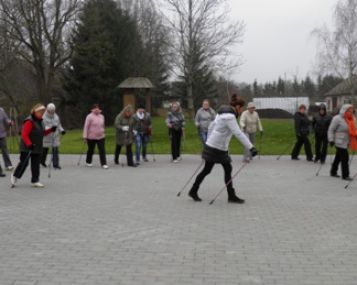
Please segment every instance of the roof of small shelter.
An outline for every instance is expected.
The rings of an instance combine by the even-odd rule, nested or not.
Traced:
[[[151,81],[147,78],[143,77],[129,77],[121,83],[118,87],[118,88],[123,89],[150,89],[154,88],[154,86]]]
[[[335,96],[350,95],[351,93],[351,85],[349,81],[348,80],[344,80],[344,81],[340,83],[335,87],[325,94],[325,96]],[[357,87],[357,76],[355,76],[352,80],[352,84],[356,89]]]

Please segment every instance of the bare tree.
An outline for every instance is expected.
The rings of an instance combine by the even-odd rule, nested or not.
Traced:
[[[186,87],[186,93],[188,108],[192,112],[194,108],[194,98],[193,89],[195,73],[198,69],[208,67],[214,70],[226,71],[229,65],[228,58],[233,54],[231,49],[234,44],[242,42],[242,38],[244,33],[244,23],[240,21],[232,22],[229,21],[229,8],[226,0],[162,0],[165,4],[169,11],[163,11],[167,16],[167,20],[170,24],[174,40],[172,43],[172,47],[176,55],[175,62],[176,68],[183,76]],[[233,65],[238,65],[236,61]]]
[[[38,99],[43,102],[47,102],[52,101],[53,94],[52,89],[57,71],[67,62],[71,55],[70,38],[69,30],[73,26],[81,0],[0,0],[1,26],[6,27],[6,34],[16,46],[16,56],[25,61],[32,66],[36,82],[36,87],[38,94]]]
[[[313,35],[315,35],[319,41],[319,49],[318,58],[319,68],[323,73],[328,72],[332,72],[343,78],[347,78],[347,82],[351,89],[351,96],[355,95],[355,88],[353,82],[353,80],[357,70],[357,0],[340,0],[336,5],[334,12],[334,27],[331,31],[326,25],[313,31]]]

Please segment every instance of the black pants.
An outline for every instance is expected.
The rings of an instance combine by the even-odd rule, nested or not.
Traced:
[[[177,130],[173,129],[170,130],[171,142],[171,149],[173,161],[180,157],[181,153],[181,140],[183,132],[182,129]]]
[[[341,162],[342,168],[342,178],[348,178],[350,174],[349,169],[349,154],[347,149],[344,149],[336,147],[336,153],[335,157],[330,173],[332,175],[336,175],[338,170],[339,165]]]
[[[59,151],[58,147],[54,147],[52,148],[51,159],[52,160],[51,162],[55,168],[58,167],[59,167]],[[42,164],[46,164],[47,157],[49,149],[50,148],[43,148],[42,156],[41,158],[41,162]]]
[[[305,153],[306,153],[307,160],[312,160],[313,156],[311,148],[311,145],[309,140],[308,135],[300,135],[302,136],[297,136],[297,141],[292,152],[291,157],[294,159],[298,158],[301,148],[304,144]]]
[[[126,149],[127,165],[132,166],[134,165],[133,161],[132,144],[128,145],[125,145]],[[116,164],[119,164],[119,156],[121,152],[122,146],[120,145],[116,145],[115,154],[114,160]]]
[[[106,158],[105,147],[105,139],[100,139],[102,140],[87,140],[88,148],[87,154],[86,163],[91,164],[92,162],[94,152],[96,144],[98,146],[100,161],[102,166],[107,164]]]
[[[41,153],[31,153],[29,156],[29,152],[21,152],[20,155],[20,161],[14,172],[14,176],[19,179],[22,177],[29,163],[29,160],[31,160],[31,168],[32,176],[31,183],[35,183],[39,182],[40,172],[40,167]]]
[[[320,134],[316,133],[315,136],[315,153],[316,155],[315,160],[320,160],[321,162],[325,162],[326,160],[327,153],[328,147],[328,138],[327,133]]]
[[[7,147],[7,143],[6,138],[0,138],[0,148],[2,152],[3,158],[5,165],[5,167],[11,167],[12,165],[9,155],[9,151]]]
[[[203,170],[198,174],[194,183],[193,188],[194,190],[198,191],[200,185],[208,174],[210,174],[215,164],[215,163],[206,161]],[[227,190],[229,194],[233,191],[234,191],[232,180],[232,167],[231,163],[224,163],[226,164],[221,164],[224,170],[224,180],[226,185],[227,183]]]

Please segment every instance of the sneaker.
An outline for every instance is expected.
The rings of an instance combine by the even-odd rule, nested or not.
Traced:
[[[244,204],[245,202],[245,200],[241,199],[240,198],[236,196],[233,196],[228,198],[228,203]]]
[[[86,167],[93,167],[93,164],[89,163],[86,163]]]
[[[42,167],[47,168],[47,165],[45,163],[41,163]]]
[[[344,179],[342,180],[348,181],[352,181],[354,180],[350,177],[346,177],[341,179]]]
[[[11,174],[11,179],[10,177],[11,183],[11,185],[14,187],[17,182],[17,177],[14,176],[14,174]]]
[[[145,157],[146,158],[143,158],[144,163],[145,162],[149,162],[149,160]]]
[[[290,159],[298,161],[301,160],[297,157],[293,157]]]
[[[250,163],[250,160],[249,159],[245,159],[244,158],[243,163]]]
[[[182,161],[182,157],[179,157],[175,160],[179,161]]]
[[[138,161],[134,164],[137,166],[141,165],[140,164],[140,162]]]
[[[13,166],[9,166],[7,167],[6,168],[7,171],[11,171],[15,168]]]
[[[196,202],[200,202],[203,200],[198,196],[197,191],[197,189],[196,191],[193,187],[189,192],[188,195],[190,197]]]
[[[0,173],[0,177],[5,177],[7,176],[3,173]]]
[[[179,160],[176,159],[176,160],[171,161],[174,163],[179,163]]]
[[[54,169],[57,170],[61,170],[62,169],[61,166],[54,166]]]
[[[337,174],[333,174],[331,173],[330,175],[331,177],[340,178],[341,176]]]
[[[109,169],[109,166],[107,165],[103,165],[102,168],[105,169]]]
[[[45,187],[42,183],[38,182],[34,183],[32,183],[32,187],[37,188],[44,188]]]

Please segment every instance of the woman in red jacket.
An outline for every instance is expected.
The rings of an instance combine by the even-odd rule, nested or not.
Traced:
[[[21,135],[20,150],[20,162],[11,176],[11,183],[14,188],[18,178],[19,179],[22,177],[29,163],[30,158],[31,160],[32,184],[33,187],[42,188],[45,186],[39,181],[40,173],[40,162],[42,153],[43,145],[43,137],[51,133],[56,131],[56,127],[54,126],[51,128],[45,130],[42,120],[44,113],[46,109],[44,105],[38,104],[32,108],[31,113],[29,117],[25,119],[23,126]]]

